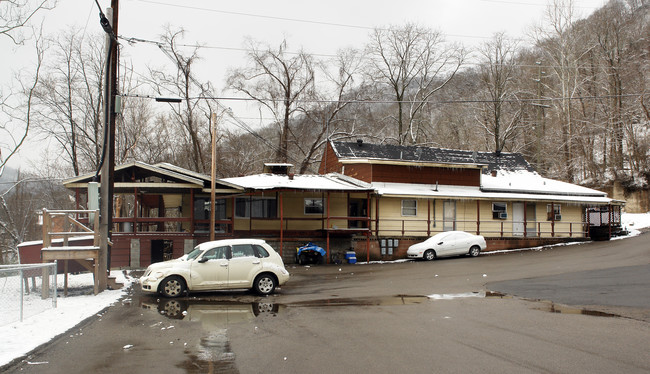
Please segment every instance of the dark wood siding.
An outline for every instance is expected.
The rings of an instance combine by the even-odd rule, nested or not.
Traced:
[[[111,268],[126,267],[130,267],[130,240],[129,239],[125,240],[113,240],[114,244],[111,248]]]
[[[319,169],[319,174],[325,174],[334,172],[341,173],[342,171],[342,165],[339,161],[334,152],[330,143],[328,142],[326,146],[325,151],[323,155]]]
[[[373,178],[373,165],[369,164],[349,164],[345,165],[343,174],[361,180],[365,182],[372,182]]]
[[[396,165],[372,165],[372,171],[371,176],[373,182],[413,183],[418,184],[434,184],[468,186],[480,186],[480,169],[474,169],[445,168],[439,167],[419,167]],[[348,166],[346,166],[346,175],[347,171]]]

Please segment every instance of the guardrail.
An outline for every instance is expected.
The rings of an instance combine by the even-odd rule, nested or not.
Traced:
[[[49,308],[57,308],[57,263],[34,264],[0,265],[0,326],[18,321],[22,322],[24,318],[38,314]]]

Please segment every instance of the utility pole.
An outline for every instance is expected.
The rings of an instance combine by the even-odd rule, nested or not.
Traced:
[[[117,65],[118,61],[117,54],[118,17],[119,13],[119,0],[111,0],[111,8],[107,9],[108,17],[111,22],[112,34],[107,34],[107,44],[109,48],[110,59],[107,68],[107,95],[105,99],[105,109],[108,113],[108,122],[103,125],[106,126],[105,133],[104,157],[102,161],[100,193],[101,198],[100,209],[100,253],[97,265],[99,269],[99,291],[106,290],[108,281],[107,277],[110,269],[113,204],[114,176],[115,161],[114,157],[115,143],[115,128],[116,118],[115,97],[117,93]]]
[[[211,136],[212,140],[211,147],[211,193],[210,226],[210,241],[215,240],[215,219],[216,221],[215,213],[216,215],[215,206],[215,197],[216,193],[215,189],[216,167],[216,128],[217,124],[216,117],[216,113],[213,112],[211,115],[211,121],[210,125],[211,129]]]

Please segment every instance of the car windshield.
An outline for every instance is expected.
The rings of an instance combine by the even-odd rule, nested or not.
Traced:
[[[190,253],[188,253],[186,258],[185,259],[186,261],[190,261],[194,259],[200,255],[202,251],[199,247],[200,246],[196,246]]]

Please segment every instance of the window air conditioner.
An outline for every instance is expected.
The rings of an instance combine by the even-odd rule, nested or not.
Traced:
[[[554,220],[558,221],[561,220],[561,214],[555,214]]]
[[[507,219],[508,217],[508,216],[507,212],[502,212],[500,213],[499,214],[499,219]]]

